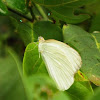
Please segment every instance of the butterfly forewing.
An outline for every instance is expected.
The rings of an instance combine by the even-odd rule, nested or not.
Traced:
[[[66,90],[73,84],[74,80],[74,75],[81,66],[81,58],[77,51],[72,48],[66,44],[58,41],[56,40],[45,40],[44,42],[40,42],[39,45],[39,52],[40,52],[45,63],[48,71],[50,75],[57,85],[58,89],[61,90]]]

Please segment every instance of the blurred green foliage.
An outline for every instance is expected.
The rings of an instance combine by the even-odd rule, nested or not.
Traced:
[[[0,100],[63,100],[100,100],[100,88],[97,86],[100,86],[100,19],[100,0],[43,0],[0,0]],[[42,36],[46,39],[55,39],[66,43],[77,50],[81,54],[83,64],[80,72],[76,73],[75,77],[75,81],[73,85],[69,89],[65,91],[59,91],[56,87],[54,82],[49,76],[44,63],[39,55],[38,48],[38,36]]]

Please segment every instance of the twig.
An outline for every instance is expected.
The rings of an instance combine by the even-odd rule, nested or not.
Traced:
[[[33,22],[33,18],[29,18],[29,17],[22,14],[21,13],[14,10],[8,7],[7,7],[9,11],[10,11],[22,17],[23,17],[28,20],[32,22]]]

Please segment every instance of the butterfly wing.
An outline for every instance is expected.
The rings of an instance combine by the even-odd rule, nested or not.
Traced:
[[[47,71],[48,69],[49,74],[55,82],[56,83],[59,90],[66,90],[73,84],[74,80],[74,75],[81,66],[81,58],[77,51],[72,48],[66,44],[55,40],[47,40],[41,43],[39,43],[39,50],[41,53],[43,59],[46,65]]]

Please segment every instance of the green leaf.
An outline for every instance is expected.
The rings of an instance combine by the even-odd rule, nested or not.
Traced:
[[[56,19],[58,20],[65,21],[67,23],[73,23],[74,24],[82,22],[90,17],[89,16],[88,14],[83,14],[81,13],[77,15],[74,15],[74,14],[76,7],[72,7],[74,6],[70,7],[66,5],[64,5],[62,6],[50,7],[52,8],[49,7],[50,12],[51,10],[52,15],[51,16]]]
[[[72,100],[76,99],[74,100],[86,100],[88,96],[89,95],[93,95],[93,93],[94,93],[91,85],[89,81],[85,75],[83,75],[85,74],[80,71],[78,71],[75,75],[75,80],[74,84],[65,92],[69,92],[68,93],[72,99]]]
[[[60,1],[56,0],[50,1],[52,0],[48,1],[50,0],[46,1],[40,0],[36,1],[38,0],[33,0],[34,2],[39,4],[40,5],[44,6],[50,10],[51,12],[51,17],[53,17],[53,19],[58,20],[64,21],[64,22],[68,23],[72,23],[74,24],[82,22],[88,19],[89,17],[90,19],[90,15],[85,11],[80,11],[83,9],[79,8],[79,7],[83,6],[89,3],[93,3],[98,0],[91,0],[93,1],[89,0],[72,0],[68,1],[70,0],[65,0],[61,1],[61,0]],[[77,13],[77,12],[77,8],[80,12]],[[76,12],[77,14],[75,15]]]
[[[48,1],[44,0],[31,0],[34,2],[41,5],[48,6],[56,6],[61,5],[68,4],[72,2],[75,2],[77,0],[62,0],[64,1],[60,0],[46,0]]]
[[[15,28],[14,30],[20,37],[24,43],[26,47],[29,43],[30,43],[34,41],[33,31],[32,27],[33,29],[33,24],[25,19],[23,18],[24,19],[20,19],[22,18],[16,19],[12,17],[10,17],[12,23]]]
[[[56,87],[52,79],[46,74],[40,73],[42,74],[39,73],[37,74],[36,74],[26,77],[26,79],[27,87],[29,91],[29,95],[31,96],[32,100],[44,100],[51,99],[55,92],[56,90],[57,92]]]
[[[7,15],[8,11],[6,7],[2,2],[2,0],[0,0],[0,15]]]
[[[53,98],[53,100],[62,100],[63,97],[63,100],[73,100],[69,98],[71,97],[65,92],[59,92],[55,93],[55,94]]]
[[[46,0],[48,1],[44,0],[31,0],[34,2],[40,5],[46,6],[49,7],[63,5],[67,5],[65,4],[71,5],[69,4],[73,5],[81,5],[94,2],[98,0],[91,0],[93,1],[89,0]],[[73,4],[73,3],[74,3],[75,4]]]
[[[45,21],[39,21],[41,22],[37,22],[33,25],[34,37],[36,40],[36,42],[39,36],[45,37],[43,38],[45,39],[54,39],[62,41],[63,40],[62,31],[60,27],[55,24],[51,23],[53,22]]]
[[[9,8],[22,13],[26,13],[27,9],[26,2],[26,0],[3,0],[3,1]]]
[[[100,100],[100,87],[99,87],[94,91],[94,95],[91,96],[91,95],[88,97],[89,98],[85,100]]]
[[[97,85],[100,85],[100,55],[99,57],[100,53],[100,52],[98,48],[97,47],[95,40],[92,35],[88,33],[79,27],[74,25],[69,25],[65,26],[64,24],[63,28],[64,42],[67,43],[72,46],[80,53],[82,60],[82,65],[81,69],[82,71],[89,79],[91,81]]]
[[[3,41],[8,39],[9,38],[12,31],[12,29],[10,21],[8,17],[6,16],[0,16],[0,41]]]
[[[25,51],[23,60],[24,74],[28,76],[29,76],[38,72],[42,72],[40,73],[46,72],[45,66],[41,58],[42,57],[39,57],[38,47],[38,43],[37,42],[33,42],[31,43],[27,46]]]
[[[75,15],[76,11],[76,9],[80,10],[82,9],[78,8],[89,3],[92,3],[95,2],[97,0],[92,0],[93,1],[91,2],[91,0],[77,0],[76,1],[68,3],[69,4],[65,4],[57,6],[49,7],[47,5],[47,7],[51,12],[52,13],[51,16],[56,19],[58,20],[65,21],[67,23],[73,23],[74,24],[82,22],[88,19],[89,18],[90,18],[89,14],[88,14],[84,12],[85,13],[81,12],[78,12],[77,15]]]
[[[94,3],[91,3],[85,6],[85,10],[86,8],[92,15],[93,13],[93,16],[96,14],[100,13],[100,0],[93,0],[90,2],[95,1]]]
[[[25,88],[23,84],[22,73],[21,65],[20,61],[16,55],[13,50],[6,48],[7,55],[3,57],[0,56],[0,100],[28,100],[27,97],[26,92],[24,88]]]
[[[17,28],[17,32],[18,32],[21,38],[24,42],[25,45],[27,45],[32,42],[34,41],[34,35],[33,37],[34,33],[33,35],[33,28],[32,30],[33,24],[29,22],[21,22],[23,23],[19,23]]]
[[[89,4],[93,4],[97,1],[99,0],[91,0],[93,1],[89,0],[76,0],[76,1],[68,4],[68,6],[74,7],[78,7],[79,5],[79,7],[85,5],[85,7],[88,3],[89,6]]]
[[[100,13],[98,14],[93,18],[92,23],[90,28],[90,32],[99,31],[100,31]]]
[[[89,82],[90,81],[79,81],[81,82],[75,81],[73,85],[66,91],[72,99],[73,100],[86,100],[86,99],[88,95],[92,95],[93,93],[93,91]]]

